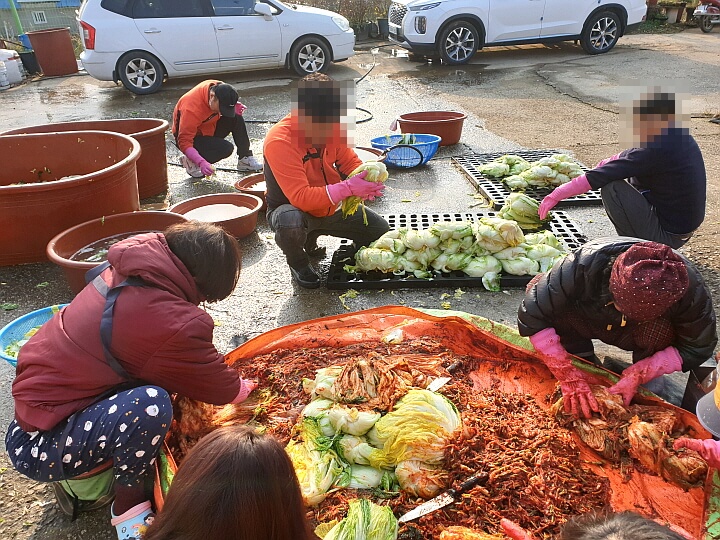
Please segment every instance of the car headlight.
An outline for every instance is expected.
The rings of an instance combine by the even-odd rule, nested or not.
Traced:
[[[334,16],[336,17],[332,17],[332,21],[337,25],[340,30],[344,32],[349,30],[350,27],[349,22],[346,18],[339,16]]]
[[[415,6],[414,6],[407,8],[411,11],[422,11],[432,9],[440,5],[441,2],[436,2],[434,3],[426,4]]]

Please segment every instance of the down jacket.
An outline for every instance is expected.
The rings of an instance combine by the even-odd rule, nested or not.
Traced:
[[[620,327],[622,314],[610,304],[613,299],[609,289],[610,268],[616,257],[641,240],[627,237],[614,237],[596,240],[587,244],[554,265],[525,296],[518,313],[518,326],[521,336],[531,336],[546,328],[553,327],[555,319],[568,311],[580,312],[587,320],[601,328],[611,325]],[[710,294],[701,276],[693,264],[680,254],[688,268],[689,286],[686,294],[662,316],[671,320],[676,336],[672,345],[678,350],[683,362],[683,371],[688,371],[698,366],[711,357],[718,340],[715,315]]]
[[[149,233],[132,237],[111,247],[107,256],[112,267],[102,272],[103,279],[112,287],[131,275],[141,277],[147,287],[125,287],[116,300],[110,350],[126,372],[140,384],[158,385],[171,393],[177,392],[190,398],[214,404],[228,404],[238,396],[242,384],[237,372],[229,367],[212,343],[214,323],[211,317],[198,306],[202,298],[190,273],[180,260],[171,251],[161,233]],[[15,418],[25,432],[48,430],[78,411],[84,409],[105,393],[126,382],[108,364],[104,357],[100,335],[100,322],[105,300],[91,283],[81,291],[72,302],[40,329],[20,351],[12,392],[15,402]]]

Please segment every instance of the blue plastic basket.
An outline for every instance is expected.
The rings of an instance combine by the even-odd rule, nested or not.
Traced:
[[[17,359],[10,356],[5,353],[5,348],[13,342],[23,340],[28,332],[50,320],[55,313],[68,304],[61,304],[44,308],[31,312],[20,317],[9,323],[0,330],[0,357],[16,367]]]
[[[423,159],[418,165],[417,160],[417,155],[412,149],[405,149],[405,154],[401,148],[393,152],[385,158],[384,163],[388,165],[403,168],[407,168],[422,165],[426,163],[434,156],[438,149],[441,137],[430,134],[414,134],[415,142],[411,146],[415,147],[422,153]],[[388,136],[377,137],[371,140],[371,144],[373,148],[380,149],[384,151],[400,143],[404,135],[392,135]]]

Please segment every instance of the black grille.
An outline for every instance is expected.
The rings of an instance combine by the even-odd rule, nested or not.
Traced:
[[[530,150],[526,151],[512,151],[501,153],[469,154],[452,159],[460,166],[470,183],[488,199],[495,209],[500,209],[503,205],[506,198],[510,195],[511,191],[500,179],[495,179],[484,176],[479,170],[480,166],[506,154],[518,155],[531,162],[560,152],[556,150]],[[587,193],[567,198],[558,203],[557,207],[573,206],[602,205],[602,200],[599,190],[594,190]],[[553,190],[549,188],[543,188],[529,187],[523,192],[539,202]],[[578,162],[583,171],[587,171],[586,167]]]
[[[361,274],[349,274],[342,268],[347,264],[354,264],[354,258],[350,253],[350,240],[342,240],[340,247],[334,252],[327,277],[326,285],[328,289],[340,290],[353,289],[400,289],[458,287],[483,287],[481,278],[468,276],[461,271],[447,273],[433,272],[433,279],[421,279],[411,275],[399,276],[377,272],[372,272]],[[475,221],[482,217],[495,216],[496,212],[486,211],[482,213],[397,214],[384,216],[392,229],[406,228],[427,229],[434,223],[441,221]],[[558,238],[568,251],[574,251],[588,240],[576,225],[563,211],[554,211],[552,220],[547,228]],[[500,284],[502,288],[524,287],[533,276],[518,276],[501,274]]]
[[[392,3],[389,10],[389,16],[388,14],[389,22],[402,27],[403,19],[407,12],[407,6],[397,3]]]

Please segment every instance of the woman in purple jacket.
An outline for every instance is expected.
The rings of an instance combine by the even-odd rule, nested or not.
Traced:
[[[243,401],[257,384],[241,379],[212,344],[214,321],[198,304],[224,299],[235,290],[241,266],[241,254],[237,241],[218,227],[194,221],[172,226],[163,233],[138,234],[109,248],[108,261],[72,302],[39,330],[21,350],[12,389],[15,405],[15,419],[8,428],[5,447],[17,471],[39,482],[56,482],[76,478],[107,462],[113,462],[115,480],[112,519],[120,540],[141,539],[140,529],[153,511],[144,488],[172,419],[171,392],[193,399],[218,405]]]

